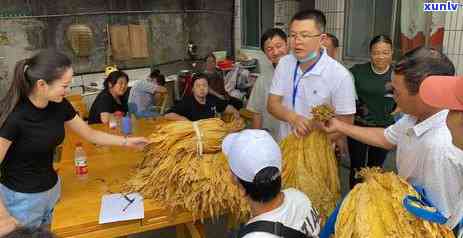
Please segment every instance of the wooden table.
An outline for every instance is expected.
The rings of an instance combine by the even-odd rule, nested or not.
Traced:
[[[144,199],[145,215],[144,219],[104,224],[98,224],[102,194],[120,192],[121,186],[128,178],[142,159],[142,152],[131,149],[115,147],[99,147],[83,142],[84,149],[87,155],[89,174],[87,179],[78,179],[74,173],[73,154],[75,142],[82,141],[78,136],[72,133],[67,133],[60,163],[56,166],[62,182],[62,192],[60,200],[55,208],[52,224],[52,230],[60,237],[89,237],[96,238],[124,236],[130,234],[172,226],[177,226],[177,236],[182,236],[187,229],[193,238],[204,237],[204,230],[202,224],[194,222],[190,213],[182,212],[170,217],[170,213],[166,208],[150,199]],[[134,135],[144,135],[149,134],[154,125],[153,121],[145,120],[136,120],[134,128]],[[93,126],[99,130],[111,131],[101,125]]]

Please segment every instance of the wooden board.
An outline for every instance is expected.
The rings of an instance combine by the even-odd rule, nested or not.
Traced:
[[[134,25],[130,24],[129,27],[129,35],[130,43],[131,57],[134,58],[145,58],[149,57],[148,44],[147,40],[148,36],[144,25]]]
[[[129,34],[129,27],[126,25],[116,25],[114,26],[110,26],[111,47],[113,59],[118,60],[126,60],[130,59],[131,54]]]

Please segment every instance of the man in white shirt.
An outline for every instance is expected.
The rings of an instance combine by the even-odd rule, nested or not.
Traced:
[[[421,47],[407,53],[394,69],[395,75],[392,80],[392,86],[396,103],[406,115],[396,123],[385,129],[381,128],[370,128],[355,126],[333,119],[324,127],[327,132],[340,132],[366,144],[388,149],[397,148],[396,162],[398,170],[398,174],[412,184],[423,188],[427,198],[447,220],[446,224],[452,229],[457,226],[463,215],[463,179],[461,162],[463,152],[452,144],[452,138],[446,123],[448,111],[428,105],[419,96],[420,86],[425,77],[432,75],[453,75],[455,71],[453,64],[446,56],[434,49]]]
[[[278,224],[281,232],[282,230],[295,232],[306,237],[318,237],[320,230],[320,221],[318,212],[312,206],[311,202],[305,194],[293,188],[291,188],[281,191],[281,152],[279,147],[269,133],[263,130],[252,129],[248,129],[240,132],[228,135],[224,140],[222,146],[222,150],[227,157],[230,168],[235,180],[242,191],[244,191],[251,207],[251,213],[252,217],[244,229],[240,230],[240,237],[249,238],[272,238],[285,237],[290,238],[291,236],[284,234],[276,234],[271,231],[264,231],[261,229],[253,229],[249,230],[251,226],[264,223],[270,224],[273,229],[274,224]]]
[[[461,150],[463,150],[463,77],[443,76],[430,76],[424,80],[420,88],[420,96],[426,104],[430,105],[437,108],[449,108],[450,110],[447,116],[446,122],[452,136],[452,143]],[[460,200],[460,205],[456,206],[461,210],[456,213],[461,215],[463,211],[463,157],[460,157],[453,160],[456,169],[455,173],[451,173],[453,176],[452,181],[458,182],[457,186],[460,190],[460,196],[456,198]],[[456,235],[459,229],[459,238],[463,238],[463,218],[460,222],[459,226],[454,229]]]
[[[318,10],[306,10],[296,14],[291,21],[289,39],[291,54],[281,59],[275,71],[268,101],[268,111],[276,118],[280,120],[280,138],[284,140],[292,131],[298,136],[306,136],[312,128],[311,115],[311,109],[315,106],[323,104],[331,105],[335,111],[337,118],[352,124],[355,111],[355,90],[352,77],[348,70],[338,62],[327,55],[326,50],[320,45],[327,36],[324,32],[326,21],[324,14]],[[333,136],[332,139],[339,138],[339,136]]]
[[[270,28],[261,36],[261,48],[268,60],[267,64],[260,64],[264,66],[260,68],[260,74],[253,88],[246,108],[253,113],[252,128],[257,129],[267,129],[274,138],[278,140],[279,121],[270,114],[267,109],[267,101],[271,85],[274,72],[274,67],[276,67],[280,59],[284,56],[288,54],[287,37],[286,33],[282,30],[278,28]]]

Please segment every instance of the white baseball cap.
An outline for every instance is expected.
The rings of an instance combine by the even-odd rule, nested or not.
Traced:
[[[222,151],[227,156],[229,165],[234,175],[245,181],[252,183],[257,173],[264,168],[269,167],[277,167],[281,172],[281,151],[278,145],[269,133],[264,130],[252,129],[247,129],[240,132],[227,135],[222,144]]]

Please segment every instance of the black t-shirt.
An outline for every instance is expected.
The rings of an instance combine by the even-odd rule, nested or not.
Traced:
[[[195,121],[203,119],[211,118],[216,116],[216,113],[222,113],[225,109],[227,105],[228,105],[226,101],[221,100],[217,97],[210,95],[206,95],[206,103],[202,104],[198,103],[194,96],[188,96],[184,97],[181,101],[172,107],[169,111],[178,114],[187,118],[192,121]]]
[[[1,173],[0,182],[7,187],[15,191],[25,193],[34,193],[46,191],[52,188],[57,182],[57,175],[53,168],[53,154],[56,148],[64,139],[65,133],[64,126],[64,122],[71,120],[76,116],[76,112],[70,103],[65,99],[59,103],[49,102],[46,108],[38,108],[34,106],[30,100],[27,98],[20,101],[0,129],[0,137],[8,140],[12,142],[0,166]]]
[[[109,91],[105,89],[97,96],[91,107],[89,114],[88,123],[90,124],[101,123],[101,119],[100,114],[105,112],[109,113],[113,113],[117,111],[120,111],[124,113],[128,112],[127,99],[125,95],[128,95],[129,89],[127,92],[124,96],[121,97],[121,104],[118,103],[110,93]]]

